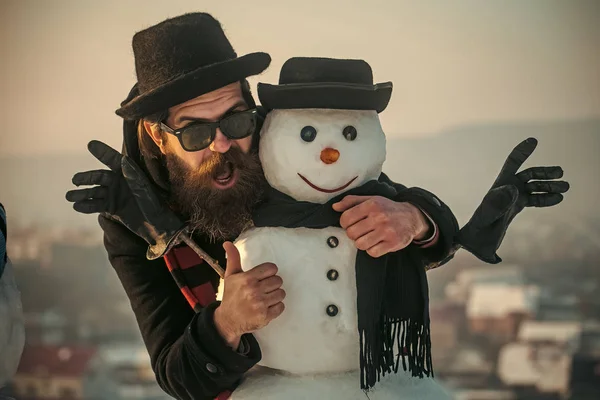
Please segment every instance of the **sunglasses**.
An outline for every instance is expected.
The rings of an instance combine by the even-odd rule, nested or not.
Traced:
[[[259,115],[256,109],[252,109],[246,111],[236,112],[218,121],[212,122],[194,122],[179,129],[173,129],[161,122],[160,125],[164,131],[177,137],[183,149],[189,152],[193,152],[205,149],[215,140],[217,127],[219,128],[228,139],[235,140],[241,139],[251,135],[256,131]]]

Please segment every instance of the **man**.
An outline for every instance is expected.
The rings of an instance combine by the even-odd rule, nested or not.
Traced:
[[[125,119],[123,156],[100,142],[90,142],[90,152],[112,169],[77,173],[72,180],[75,185],[99,185],[67,192],[67,200],[74,202],[75,210],[86,213],[100,212],[99,222],[103,230],[107,252],[129,298],[159,383],[166,392],[179,399],[209,399],[233,389],[247,371],[261,359],[260,348],[251,333],[265,326],[284,311],[285,294],[275,264],[265,263],[247,272],[241,272],[237,250],[230,241],[251,224],[251,211],[260,199],[265,182],[257,156],[260,110],[256,109],[246,78],[260,73],[268,67],[270,59],[266,53],[252,53],[238,58],[218,22],[208,14],[194,13],[166,20],[134,35],[133,46],[138,81],[117,113]],[[421,253],[426,262],[440,265],[457,249],[458,225],[452,213],[437,197],[421,189],[395,184],[407,203],[377,198],[346,198],[336,207],[348,236],[373,257],[401,249],[412,243],[422,247]],[[563,175],[559,167],[539,167],[516,174],[517,169],[533,150],[537,142],[527,141],[516,147],[501,174],[469,223],[463,229],[461,245],[487,262],[500,262],[495,253],[511,220],[525,207],[557,205],[567,188],[549,183],[525,185],[529,179],[555,179]],[[214,299],[220,276],[196,256],[186,245],[178,245],[175,239],[184,231],[192,234],[196,243],[221,265],[228,259],[221,303]],[[353,225],[344,226],[343,220],[370,221],[372,241],[358,240],[366,235]],[[169,221],[169,230],[148,221]],[[141,173],[133,177],[127,163]],[[169,206],[158,212],[163,202]],[[141,208],[143,202],[151,208]]]
[[[170,208],[185,221],[196,242],[223,266],[226,254],[231,261],[237,259],[237,251],[231,242],[251,221],[251,210],[259,200],[265,183],[256,150],[260,120],[246,78],[261,73],[270,64],[270,57],[263,52],[237,57],[218,22],[208,14],[194,13],[166,20],[134,35],[133,46],[138,82],[117,113],[125,119],[124,153],[144,171]],[[181,399],[209,399],[234,388],[246,372],[260,360],[260,350],[251,333],[283,313],[285,293],[275,265],[267,263],[242,273],[238,265],[227,264],[222,302],[213,301],[220,277],[204,263],[197,265],[178,265],[175,275],[169,256],[182,250],[180,246],[169,251],[164,257],[149,261],[146,257],[148,243],[132,232],[125,220],[132,217],[120,212],[130,200],[119,194],[123,180],[119,170],[120,162],[112,160],[112,171],[100,170],[76,174],[72,182],[77,185],[100,184],[95,188],[70,191],[66,197],[80,213],[103,212],[99,219],[109,257],[128,295],[159,383],[168,394]],[[339,209],[349,216],[366,211],[370,218],[385,221],[375,227],[375,242],[363,243],[364,250],[395,251],[417,241],[429,261],[439,261],[447,255],[458,227],[452,212],[434,196],[420,189],[405,189],[411,203],[398,203],[380,198],[360,199],[363,207],[355,207],[357,199],[351,199]],[[107,149],[90,146],[90,150],[101,159],[106,158]],[[203,293],[192,288],[210,287],[208,301],[202,301]],[[348,225],[348,234],[355,240],[360,239]],[[176,282],[179,276],[187,283]]]
[[[12,269],[12,265],[6,251],[7,233],[7,223],[5,210],[2,204],[0,204],[0,322],[0,399],[9,399],[1,394],[3,386],[10,382],[17,369],[25,343],[25,333],[23,316],[20,293],[16,285]]]

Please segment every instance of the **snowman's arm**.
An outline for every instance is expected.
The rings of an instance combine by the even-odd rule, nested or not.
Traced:
[[[416,187],[407,188],[406,186],[394,182],[382,172],[380,180],[394,186],[398,193],[394,200],[398,202],[407,202],[416,206],[426,213],[434,222],[437,226],[438,234],[437,242],[432,246],[420,249],[428,270],[441,265],[454,255],[455,238],[458,232],[459,228],[457,220],[450,208],[437,196],[430,192],[424,189]]]

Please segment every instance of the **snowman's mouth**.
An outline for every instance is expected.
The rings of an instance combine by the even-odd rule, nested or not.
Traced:
[[[309,180],[299,173],[298,174],[301,179],[314,189],[325,193],[334,193],[342,190],[348,187],[358,176],[355,177],[342,186],[334,189],[325,189],[317,186],[311,182]]]

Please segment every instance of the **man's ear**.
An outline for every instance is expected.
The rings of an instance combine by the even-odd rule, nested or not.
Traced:
[[[149,135],[160,150],[162,154],[166,154],[166,150],[164,141],[163,136],[158,124],[154,123],[144,120],[143,124],[147,134]]]

